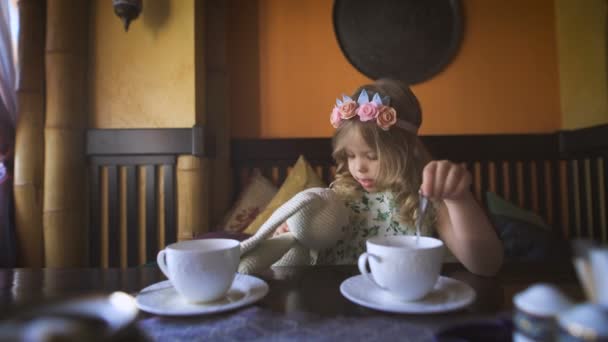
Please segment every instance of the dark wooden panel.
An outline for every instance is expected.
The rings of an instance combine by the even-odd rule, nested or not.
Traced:
[[[157,206],[157,193],[156,180],[157,174],[155,165],[144,165],[145,173],[145,183],[146,203],[145,207],[146,227],[145,233],[146,239],[146,262],[150,262],[156,260],[156,255],[159,249],[158,243]]]
[[[549,221],[547,210],[547,191],[546,180],[547,182],[546,173],[546,165],[544,160],[538,160],[535,162],[536,168],[537,190],[537,197],[538,201],[539,213],[546,221]]]
[[[467,162],[466,165],[467,170],[471,173],[472,179],[472,185],[471,183],[470,191],[475,195],[477,189],[477,185],[475,184],[477,183],[475,171],[475,163],[473,162]]]
[[[130,267],[139,265],[139,237],[138,192],[138,182],[139,178],[137,174],[137,166],[126,166],[126,201],[127,245],[127,265]]]
[[[310,163],[330,164],[334,162],[331,156],[331,139],[327,138],[296,138],[292,139],[237,139],[232,141],[231,152],[233,165],[249,165],[252,161],[256,164],[265,161],[272,163],[282,162],[286,162],[290,165],[294,164],[299,155],[303,155]]]
[[[592,210],[592,231],[591,235],[593,239],[597,241],[601,241],[602,237],[601,224],[602,220],[601,195],[602,189],[598,186],[593,186],[593,184],[600,184],[600,175],[598,171],[598,167],[601,162],[600,158],[592,158],[590,161],[590,170],[589,174],[591,179],[590,180],[592,185],[590,190],[591,192],[591,201],[590,205]]]
[[[90,183],[89,187],[90,195],[89,238],[89,262],[91,267],[101,267],[101,203],[100,192],[101,188],[100,177],[100,167],[96,165],[90,165]]]
[[[432,136],[434,135],[421,136],[422,140],[436,159],[447,159],[459,162],[464,161],[497,160],[532,160],[537,159],[541,156],[547,159],[558,158],[559,152],[557,145],[557,136],[554,134],[499,134],[495,135],[454,135]]]
[[[551,186],[551,193],[550,191],[552,197],[551,201],[552,209],[552,223],[554,231],[558,231],[560,236],[565,237],[565,229],[567,225],[567,222],[564,222],[562,216],[562,194],[561,190],[560,169],[560,160],[552,160],[550,163],[551,170],[550,171],[551,178],[550,182]]]
[[[481,199],[482,205],[486,205],[484,204],[487,203],[486,198],[486,192],[491,190],[490,189],[490,172],[489,161],[483,161],[479,163],[480,165],[480,182],[481,190],[480,188]]]
[[[572,160],[568,162],[567,170],[568,169],[567,181],[568,185],[568,215],[569,219],[568,226],[569,237],[579,237],[578,228],[579,222],[577,218],[579,213],[576,207],[576,202],[578,198],[578,188],[576,187],[578,175],[578,165],[576,160]]]
[[[278,168],[278,173],[279,185],[281,185],[284,181],[286,179],[288,172],[286,171],[288,171],[287,167],[283,165],[279,165]]]
[[[86,146],[87,155],[100,155],[131,154],[135,155],[176,154],[189,154],[197,156],[204,156],[211,152],[206,149],[204,131],[203,127],[198,126],[190,128],[134,129],[90,129],[87,131]]]
[[[330,164],[334,162],[331,156],[332,149],[331,144],[331,139],[327,138],[295,138],[291,139],[237,139],[232,141],[231,149],[232,161],[233,165],[249,165],[250,160],[257,163],[261,161],[269,161],[272,163],[286,161],[292,164],[296,161],[299,155],[304,155],[309,162],[314,162],[324,164]]]
[[[608,207],[608,151],[605,151],[602,156],[603,166],[603,186],[604,184],[603,193],[604,202],[602,208],[599,208],[602,210],[601,214],[604,218],[604,222],[608,225],[608,210],[605,208]],[[604,231],[602,232],[603,236],[603,242],[608,244],[608,227],[604,227]]]
[[[117,166],[107,166],[108,184],[108,213],[109,217],[108,222],[108,234],[107,238],[108,242],[108,263],[109,267],[120,267],[120,212],[119,193],[118,170]]]
[[[569,158],[594,155],[595,156],[601,155],[608,151],[608,124],[579,129],[563,131],[559,133],[559,148],[564,158]]]
[[[517,161],[508,161],[508,173],[509,191],[509,195],[508,199],[513,203],[518,204],[519,199],[518,198],[518,190],[517,183],[518,185],[517,166]]]
[[[164,177],[164,191],[165,223],[165,244],[167,245],[177,241],[176,216],[176,207],[175,209],[176,198],[175,183],[176,185],[175,174],[175,165],[163,165]]]
[[[272,179],[273,178],[272,173],[272,169],[271,165],[268,165],[268,164],[261,168],[261,173],[264,177],[268,179]]]
[[[556,134],[500,134],[496,135],[426,135],[420,137],[435,159],[447,159],[457,162],[488,160],[534,160],[540,157],[550,160],[559,158],[559,153]],[[325,165],[333,164],[331,142],[331,138],[300,138],[278,139],[236,139],[232,141],[231,150],[233,165],[245,165],[252,161],[258,162],[264,160],[274,162],[284,160],[295,162],[299,155],[304,155],[310,162],[317,161]]]
[[[588,164],[585,159],[579,159],[578,162],[578,176],[579,198],[580,223],[581,231],[581,236],[587,238],[591,238],[590,234],[590,230],[591,222],[589,222],[588,211],[588,197],[589,193],[586,185],[587,181]]]
[[[132,155],[127,156],[121,155],[116,155],[112,156],[91,156],[89,159],[92,164],[101,165],[120,165],[124,166],[131,165],[143,165],[166,164],[176,164],[177,157],[173,155],[169,155],[139,156]]]
[[[522,161],[523,189],[523,201],[524,199],[523,207],[527,209],[532,209],[532,203],[533,203],[532,199],[534,190],[532,188],[532,177],[533,177],[531,165],[532,161]]]
[[[505,175],[503,166],[503,162],[502,160],[498,160],[495,164],[496,176],[496,189],[498,194],[504,198],[505,198],[506,190],[504,179]]]
[[[329,166],[326,166],[322,168],[322,179],[325,183],[325,184],[329,186],[329,184],[333,181],[332,179],[331,170]]]

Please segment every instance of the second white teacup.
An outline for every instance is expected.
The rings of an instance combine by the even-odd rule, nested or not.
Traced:
[[[367,252],[361,254],[358,260],[358,266],[361,273],[379,287],[400,300],[413,301],[420,299],[432,290],[440,274],[444,253],[444,245],[441,240],[430,237],[419,237],[418,242],[416,236],[391,236],[387,237],[377,237],[368,239],[366,243]],[[372,274],[366,268],[368,264]]]
[[[198,240],[183,241],[171,244],[157,254],[157,262],[160,269],[167,277],[177,292],[190,302],[207,302],[217,300],[224,296],[231,286],[236,274],[240,257],[240,242],[232,239],[202,239]]]

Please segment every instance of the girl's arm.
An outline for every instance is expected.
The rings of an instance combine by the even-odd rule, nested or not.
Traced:
[[[440,236],[450,250],[465,267],[474,274],[488,276],[496,274],[503,262],[503,249],[502,244],[488,218],[473,196],[469,189],[471,184],[471,176],[464,166],[455,164],[448,161],[433,161],[426,166],[423,172],[423,182],[421,189],[423,195],[430,197],[437,204],[437,229]]]
[[[445,200],[439,205],[437,230],[440,236],[450,250],[465,267],[474,274],[488,276],[496,274],[503,262],[503,246],[487,217],[469,191],[466,198],[457,201]]]

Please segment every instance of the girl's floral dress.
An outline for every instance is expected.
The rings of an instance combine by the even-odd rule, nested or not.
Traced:
[[[356,264],[359,256],[366,251],[366,239],[377,236],[410,235],[415,235],[415,227],[411,227],[405,226],[397,222],[397,209],[391,192],[382,192],[374,193],[362,192],[361,197],[356,200],[346,202],[347,207],[352,211],[349,220],[350,224],[347,228],[345,239],[338,241],[334,247],[326,250],[320,251],[318,255],[317,264]],[[430,235],[428,229],[421,230],[421,235]]]

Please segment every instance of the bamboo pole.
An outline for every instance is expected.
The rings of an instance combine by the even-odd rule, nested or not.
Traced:
[[[197,234],[208,231],[208,211],[209,193],[208,188],[204,186],[204,177],[208,172],[208,166],[205,160],[194,156],[179,156],[177,166],[177,194],[178,228],[178,241],[187,240],[191,239]]]
[[[15,216],[18,258],[18,265],[22,267],[44,267],[44,252],[42,222],[42,201],[44,158],[43,132],[44,122],[44,62],[45,18],[45,4],[43,0],[19,0],[18,5],[20,22],[18,59],[19,75],[19,81],[17,85],[18,119],[16,130],[15,148],[14,183]]]
[[[86,86],[85,81],[88,34],[89,2],[77,0],[47,0],[47,29],[45,58],[46,66],[46,94],[45,153],[43,215],[44,244],[46,267],[86,266],[87,262],[87,234],[86,223],[87,203],[86,190],[85,129],[87,124],[86,105]]]

